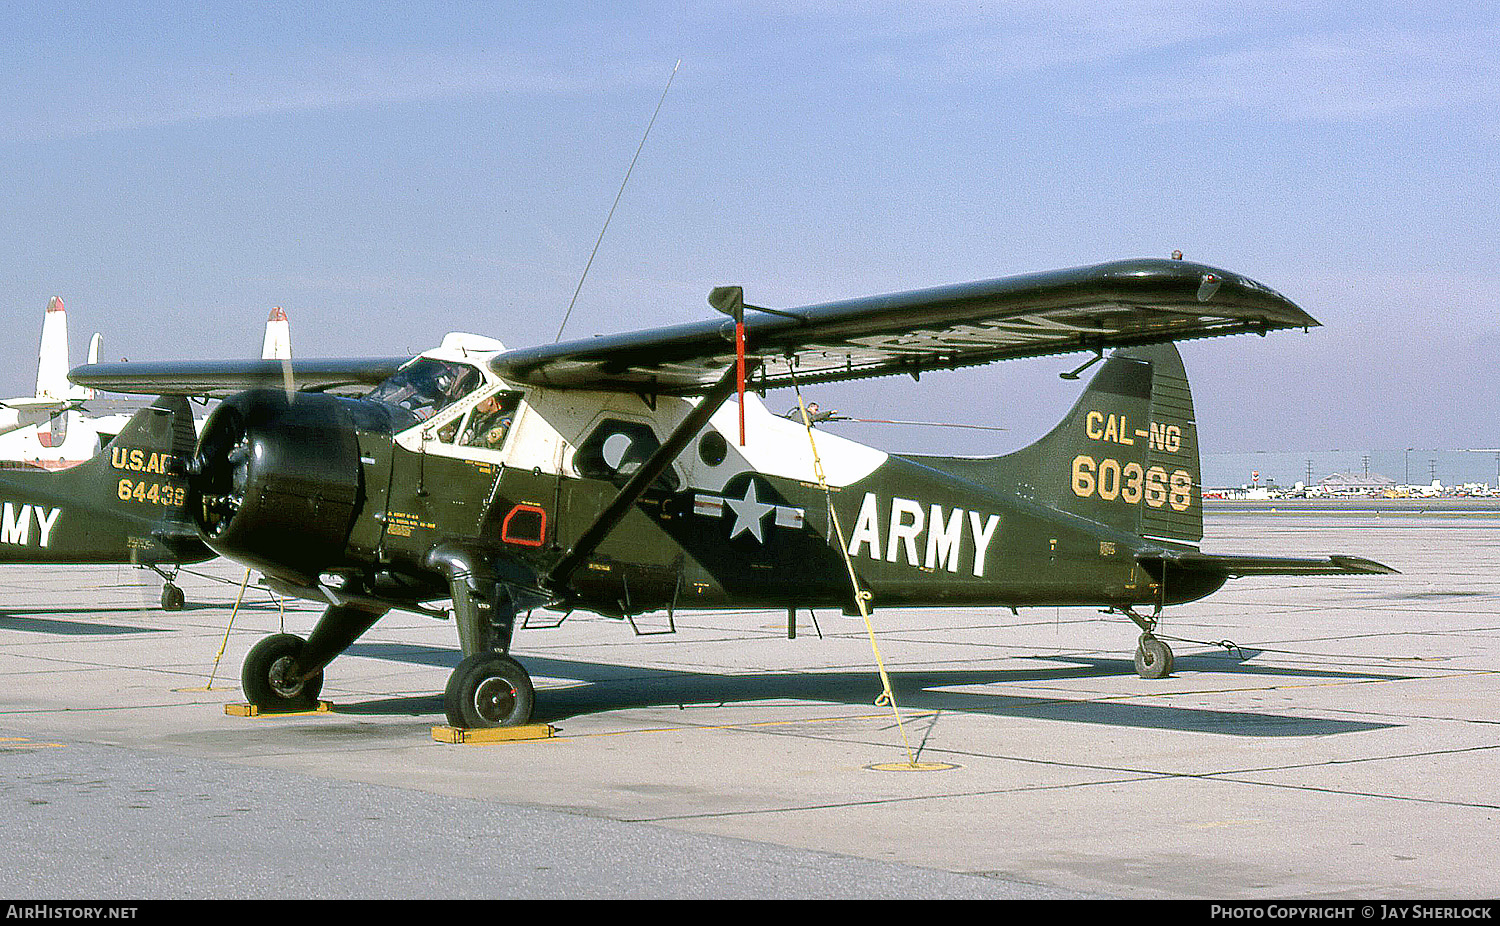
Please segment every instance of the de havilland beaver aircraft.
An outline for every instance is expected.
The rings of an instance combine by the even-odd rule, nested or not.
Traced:
[[[1175,340],[1318,325],[1287,298],[1239,274],[1179,260],[1141,259],[787,309],[747,307],[740,287],[715,288],[709,302],[731,317],[517,350],[477,335],[449,334],[439,347],[408,360],[312,361],[295,367],[296,389],[283,388],[277,371],[251,364],[131,363],[76,368],[72,380],[103,391],[223,395],[182,472],[191,516],[207,547],[263,572],[272,588],[329,605],[307,638],[277,633],[252,648],[242,669],[244,695],[266,710],[294,710],[316,701],[327,665],[392,608],[454,618],[463,655],[443,696],[449,723],[466,728],[523,724],[533,711],[534,686],[510,650],[518,613],[541,606],[619,616],[671,609],[1096,606],[1127,615],[1141,627],[1136,668],[1147,678],[1171,672],[1172,652],[1153,633],[1163,606],[1197,600],[1237,576],[1381,573],[1388,567],[1351,556],[1296,558],[1202,553],[1201,489],[1193,405]],[[1065,420],[1029,448],[989,459],[894,455],[772,415],[753,394],[774,388],[965,367],[1010,358],[1112,350]],[[357,398],[324,391],[362,383],[372,388]]]
[[[181,475],[172,475],[173,463],[193,453],[196,437],[189,400],[181,396],[168,396],[137,412],[99,454],[66,470],[0,469],[0,564],[129,564],[154,570],[165,579],[161,601],[164,610],[182,609],[183,593],[173,580],[178,566],[212,559],[216,554],[202,543],[186,511],[187,487]]]

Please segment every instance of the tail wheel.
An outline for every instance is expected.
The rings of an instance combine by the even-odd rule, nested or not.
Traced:
[[[308,710],[316,707],[323,683],[322,670],[303,680],[297,660],[305,645],[303,638],[289,634],[277,634],[264,639],[251,649],[243,664],[241,681],[244,694],[251,703],[269,712],[286,712]]]
[[[534,689],[528,673],[519,663],[499,653],[483,652],[467,656],[454,671],[445,690],[445,713],[451,726],[464,729],[487,728],[522,725],[529,722],[534,704]]]
[[[1135,654],[1134,663],[1137,674],[1144,679],[1158,679],[1170,675],[1173,669],[1173,655],[1169,646],[1157,638],[1143,634]]]
[[[164,585],[161,596],[161,608],[166,611],[178,611],[183,609],[185,605],[185,595],[181,588],[169,582]]]

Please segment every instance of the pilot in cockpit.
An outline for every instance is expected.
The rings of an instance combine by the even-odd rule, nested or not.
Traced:
[[[499,449],[504,443],[512,423],[515,411],[519,403],[520,393],[504,392],[489,396],[480,401],[471,414],[462,442],[465,446]]]

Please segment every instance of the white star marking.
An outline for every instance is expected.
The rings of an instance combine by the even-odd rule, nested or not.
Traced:
[[[763,524],[764,518],[775,510],[777,505],[759,502],[755,481],[751,480],[748,484],[744,499],[725,497],[723,503],[734,512],[736,520],[730,535],[731,540],[745,532],[750,532],[758,542],[764,543]]]

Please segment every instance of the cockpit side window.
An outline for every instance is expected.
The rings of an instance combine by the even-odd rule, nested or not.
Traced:
[[[502,449],[514,422],[523,394],[516,391],[502,390],[480,400],[470,412],[462,429],[460,443],[465,446],[496,450]]]
[[[365,398],[400,409],[408,413],[418,422],[425,420],[467,395],[482,384],[483,378],[478,369],[466,364],[423,357],[405,367],[373,389]]]

